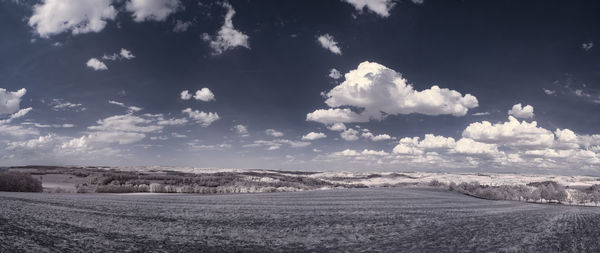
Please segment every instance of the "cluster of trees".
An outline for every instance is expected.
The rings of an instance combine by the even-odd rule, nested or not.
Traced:
[[[94,192],[105,193],[122,193],[143,192],[166,193],[198,193],[202,194],[235,193],[268,192],[291,191],[311,190],[326,187],[346,187],[347,185],[332,183],[319,179],[293,174],[289,175],[273,173],[253,172],[231,172],[196,174],[179,172],[153,173],[127,172],[113,171],[111,172],[106,172],[90,177],[87,184],[82,184],[77,186],[77,191],[81,193],[89,192],[92,187]]]
[[[17,192],[42,192],[43,190],[41,181],[32,177],[31,175],[25,173],[11,172],[0,172],[0,191]]]
[[[86,183],[77,183],[75,192],[80,193],[87,193],[91,192],[106,193],[160,192],[167,193],[197,193],[204,194],[227,193],[266,192],[313,190],[321,188],[352,187],[366,187],[361,185],[348,184],[343,182],[333,183],[328,180],[314,178],[307,176],[316,173],[314,172],[251,171],[207,173],[190,173],[175,171],[124,171],[103,167],[72,167],[50,166],[26,166],[22,167],[10,167],[16,169],[26,170],[27,174],[36,175],[59,174],[66,174],[88,179]],[[376,177],[381,175],[371,175]]]
[[[211,187],[196,185],[186,185],[180,186],[170,185],[166,185],[158,183],[153,183],[149,184],[145,184],[135,185],[131,184],[119,185],[98,185],[95,191],[98,193],[137,193],[141,192],[162,193],[186,193],[209,194],[236,193],[246,193],[269,192],[285,192],[307,190],[309,188],[280,187],[243,184],[226,185],[222,186]],[[85,191],[77,191],[81,193]]]
[[[575,191],[570,192],[572,202],[576,202],[580,204],[588,203],[592,203],[599,204],[600,202],[600,185],[596,184],[589,187],[585,188]]]
[[[450,190],[476,197],[495,200],[512,200],[538,202],[551,202],[562,203],[567,202],[568,194],[564,186],[552,181],[546,181],[544,182],[533,183],[526,185],[502,185],[498,186],[482,185],[477,182],[466,183],[464,182],[459,184],[451,183],[448,187]]]
[[[582,188],[569,188],[553,181],[534,182],[526,185],[503,185],[497,186],[483,185],[477,182],[463,183],[457,184],[453,182],[449,184],[445,184],[436,180],[432,180],[428,185],[433,187],[446,188],[450,190],[471,196],[481,198],[495,200],[509,200],[535,202],[565,203],[574,204],[587,204],[591,203],[600,204],[600,185],[594,185],[590,187]]]

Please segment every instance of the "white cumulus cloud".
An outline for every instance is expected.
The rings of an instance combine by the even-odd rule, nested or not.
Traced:
[[[499,155],[501,154],[496,144],[491,144],[479,142],[473,140],[468,138],[462,138],[456,142],[456,146],[454,147],[454,151],[461,154],[480,155]]]
[[[215,36],[211,36],[205,33],[203,36],[203,39],[208,42],[213,51],[213,55],[218,55],[228,50],[233,49],[237,47],[244,47],[249,49],[250,47],[248,42],[249,36],[239,31],[234,28],[232,19],[235,14],[235,10],[233,8],[229,3],[226,2],[221,5],[227,9],[224,23],[220,29]]]
[[[487,143],[504,144],[508,146],[521,147],[547,147],[551,146],[554,140],[554,134],[548,130],[537,126],[536,120],[530,123],[523,121],[521,122],[512,116],[509,116],[509,121],[507,122],[493,124],[487,121],[477,122],[471,124],[463,131],[462,136],[468,138],[481,142]]]
[[[390,10],[394,7],[395,3],[391,0],[344,0],[348,3],[354,6],[356,10],[361,11],[365,8],[377,14],[382,17],[388,17],[390,14]]]
[[[26,94],[27,90],[24,88],[22,88],[16,91],[11,92],[6,90],[7,89],[0,88],[0,115],[6,114],[10,114],[14,113],[18,111],[20,107],[21,98]]]
[[[126,49],[122,48],[121,47],[120,53],[119,53],[122,58],[129,60],[135,58],[135,56],[131,53],[132,52]]]
[[[345,74],[346,80],[325,94],[327,98],[325,102],[331,109],[320,109],[308,114],[306,119],[326,124],[356,122],[365,122],[371,119],[381,120],[387,115],[407,114],[416,113],[428,115],[445,115],[464,116],[470,109],[478,106],[477,98],[469,94],[463,95],[457,91],[436,86],[420,91],[415,90],[399,73],[380,64],[366,61],[359,64],[358,68]],[[344,106],[351,106],[356,108],[365,109],[359,114],[348,108],[338,108]]]
[[[331,78],[336,80],[341,78],[342,76],[342,75],[337,69],[333,68],[330,71],[329,75],[327,75]]]
[[[164,21],[170,15],[174,13],[183,8],[183,6],[179,0],[131,0],[126,3],[126,11],[132,12],[132,16],[135,22],[152,21]]]
[[[91,58],[86,62],[86,66],[97,71],[101,71],[108,70],[108,68],[106,64],[96,58]]]
[[[521,103],[517,104],[516,104],[508,111],[508,115],[512,115],[516,118],[532,118],[534,115],[534,109],[531,105],[527,105],[523,107]]]
[[[207,113],[203,111],[193,110],[191,108],[187,108],[181,111],[184,113],[188,115],[188,117],[192,119],[201,124],[201,126],[206,127],[210,126],[213,122],[219,119],[219,115],[217,113],[209,112]]]
[[[357,122],[368,122],[369,118],[354,112],[348,108],[339,109],[341,108],[330,108],[328,109],[319,109],[307,114],[307,121],[313,121],[318,122],[329,125],[330,124],[342,123]]]
[[[354,141],[359,139],[359,138],[358,134],[359,132],[351,128],[349,128],[340,133],[340,137],[345,140],[348,141]]]
[[[104,29],[108,20],[114,20],[118,12],[112,5],[112,0],[43,0],[42,3],[34,5],[33,10],[33,14],[29,19],[28,24],[33,27],[39,36],[46,37],[68,31],[71,31],[73,35],[94,32],[99,32]]]
[[[365,166],[395,166],[400,165],[406,168],[421,169],[425,168],[436,169],[445,168],[462,169],[466,168],[477,169],[497,169],[501,171],[564,169],[585,171],[596,170],[600,164],[600,134],[588,135],[579,135],[568,129],[557,129],[553,132],[537,126],[536,122],[519,122],[514,116],[509,116],[509,121],[493,124],[486,121],[472,123],[463,131],[462,138],[455,140],[454,138],[431,134],[426,134],[423,139],[419,137],[405,137],[399,140],[391,153],[384,151],[361,151],[349,149],[324,155],[318,155],[314,160],[329,162],[340,162],[348,166],[347,161]],[[370,136],[368,130],[362,129],[363,133]]]
[[[183,90],[180,94],[180,98],[183,100],[188,100],[192,98],[192,94],[187,90]]]
[[[320,133],[313,132],[311,132],[307,134],[303,136],[302,135],[302,140],[307,140],[311,141],[325,138],[327,137],[326,134],[319,132]]]
[[[335,123],[329,126],[328,127],[329,130],[334,131],[342,131],[346,129],[346,127],[344,123]]]
[[[328,34],[323,34],[325,35],[322,35],[317,38],[317,42],[324,48],[330,51],[335,54],[340,55],[342,54],[341,50],[338,46],[338,42],[335,41],[334,37]]]
[[[331,156],[346,157],[367,156],[385,156],[390,154],[382,150],[378,151],[374,150],[364,149],[363,151],[359,151],[350,149],[345,149],[345,150],[337,152],[332,153]]]
[[[205,87],[199,90],[197,90],[194,96],[194,99],[199,100],[206,102],[208,102],[216,99],[215,98],[215,97],[211,90]]]
[[[369,129],[363,129],[363,133],[360,135],[364,138],[371,139],[369,140],[376,141],[380,141],[392,139],[392,137],[391,136],[387,134],[383,134],[375,135],[368,130]]]
[[[118,52],[120,53],[114,53],[111,55],[103,55],[102,58],[104,60],[108,60],[112,61],[125,59],[128,60],[135,58],[131,51],[123,48]]]

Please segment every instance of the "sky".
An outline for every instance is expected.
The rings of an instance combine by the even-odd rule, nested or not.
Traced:
[[[501,172],[600,175],[600,47],[600,3],[593,1],[355,0],[291,1],[73,0],[0,0],[0,166],[40,164],[113,166],[150,165],[210,168],[244,168],[302,170]]]

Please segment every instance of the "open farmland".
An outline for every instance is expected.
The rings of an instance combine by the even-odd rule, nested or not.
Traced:
[[[145,194],[88,194],[0,193],[0,252],[137,251],[240,251],[244,252],[301,251],[382,251],[386,252],[445,251],[534,251],[538,252],[559,251],[599,251],[600,223],[600,208],[535,204],[519,202],[483,200],[443,190],[426,188],[369,188],[298,192],[221,195]]]

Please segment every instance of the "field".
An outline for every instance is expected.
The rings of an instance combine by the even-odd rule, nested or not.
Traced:
[[[0,192],[0,252],[91,252],[138,251],[169,252],[180,251],[270,252],[303,251],[320,252],[333,251],[366,252],[378,251],[387,252],[491,251],[510,252],[600,251],[600,208],[526,203],[513,201],[493,201],[474,198],[453,192],[430,188],[363,188],[273,193],[200,195],[168,194],[80,194],[14,193]]]

